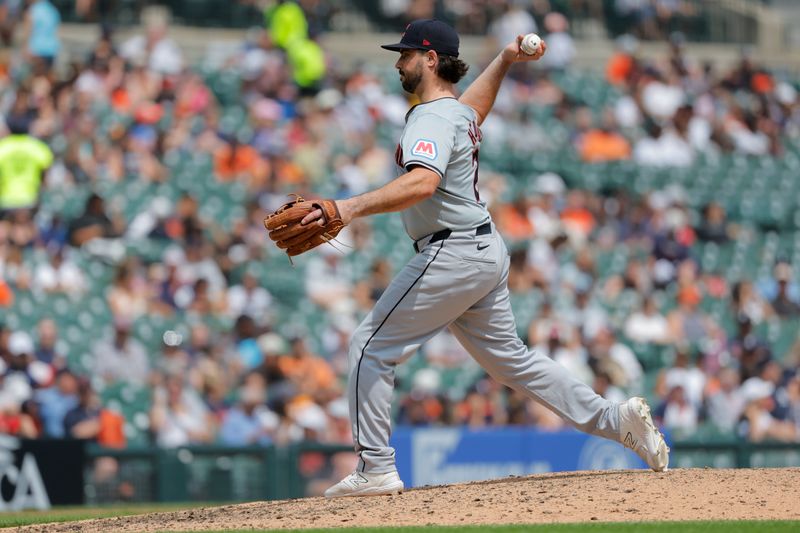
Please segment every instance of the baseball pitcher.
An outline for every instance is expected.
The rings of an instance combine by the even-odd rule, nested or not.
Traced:
[[[302,215],[301,227],[319,228],[314,246],[327,239],[324,227],[332,223],[332,234],[355,218],[398,210],[417,253],[402,269],[355,332],[349,350],[350,372],[348,390],[353,435],[359,462],[356,471],[326,491],[327,498],[400,493],[404,486],[396,471],[394,451],[390,446],[390,405],[393,395],[394,369],[443,328],[448,328],[494,379],[530,396],[585,432],[617,441],[634,450],[655,472],[667,469],[669,449],[654,425],[644,398],[633,398],[619,405],[604,399],[548,357],[528,349],[517,335],[508,292],[509,254],[478,192],[481,124],[491,110],[503,77],[513,63],[540,59],[547,47],[542,42],[532,55],[522,51],[523,36],[508,44],[459,98],[454,87],[469,67],[459,59],[459,37],[453,28],[438,20],[418,20],[408,25],[399,43],[382,47],[401,54],[395,65],[403,88],[421,101],[409,111],[395,158],[403,173],[382,188],[344,200],[310,205]],[[297,248],[304,252],[310,245]]]

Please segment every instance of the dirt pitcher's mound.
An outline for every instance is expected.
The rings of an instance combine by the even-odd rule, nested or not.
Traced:
[[[736,470],[682,469],[659,473],[644,471],[616,471],[559,473],[411,490],[397,496],[389,496],[327,500],[319,498],[253,503],[127,517],[25,527],[18,531],[43,532],[118,532],[193,531],[260,528],[365,527],[372,526],[494,524],[555,522],[744,519],[800,519],[800,468],[787,469],[750,469]]]

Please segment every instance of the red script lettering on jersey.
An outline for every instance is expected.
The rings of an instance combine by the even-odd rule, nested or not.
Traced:
[[[473,145],[475,145],[482,140],[482,133],[476,121],[471,121],[469,125],[467,133]]]
[[[480,202],[480,196],[478,186],[479,164],[479,148],[478,144],[482,139],[482,133],[476,121],[471,121],[467,133],[473,145],[472,158],[472,164],[474,169],[473,174],[473,188],[476,200],[476,201]]]

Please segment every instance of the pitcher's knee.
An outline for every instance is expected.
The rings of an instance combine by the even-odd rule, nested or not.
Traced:
[[[357,327],[352,336],[349,344],[348,355],[348,360],[351,370],[361,356],[367,342],[369,338],[369,334],[363,323]]]

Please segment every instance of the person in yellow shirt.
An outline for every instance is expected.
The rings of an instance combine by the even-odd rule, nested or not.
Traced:
[[[54,155],[45,143],[27,134],[27,129],[20,124],[9,124],[12,133],[0,140],[0,213],[11,210],[32,208],[37,205],[40,190],[46,169],[52,165]]]

